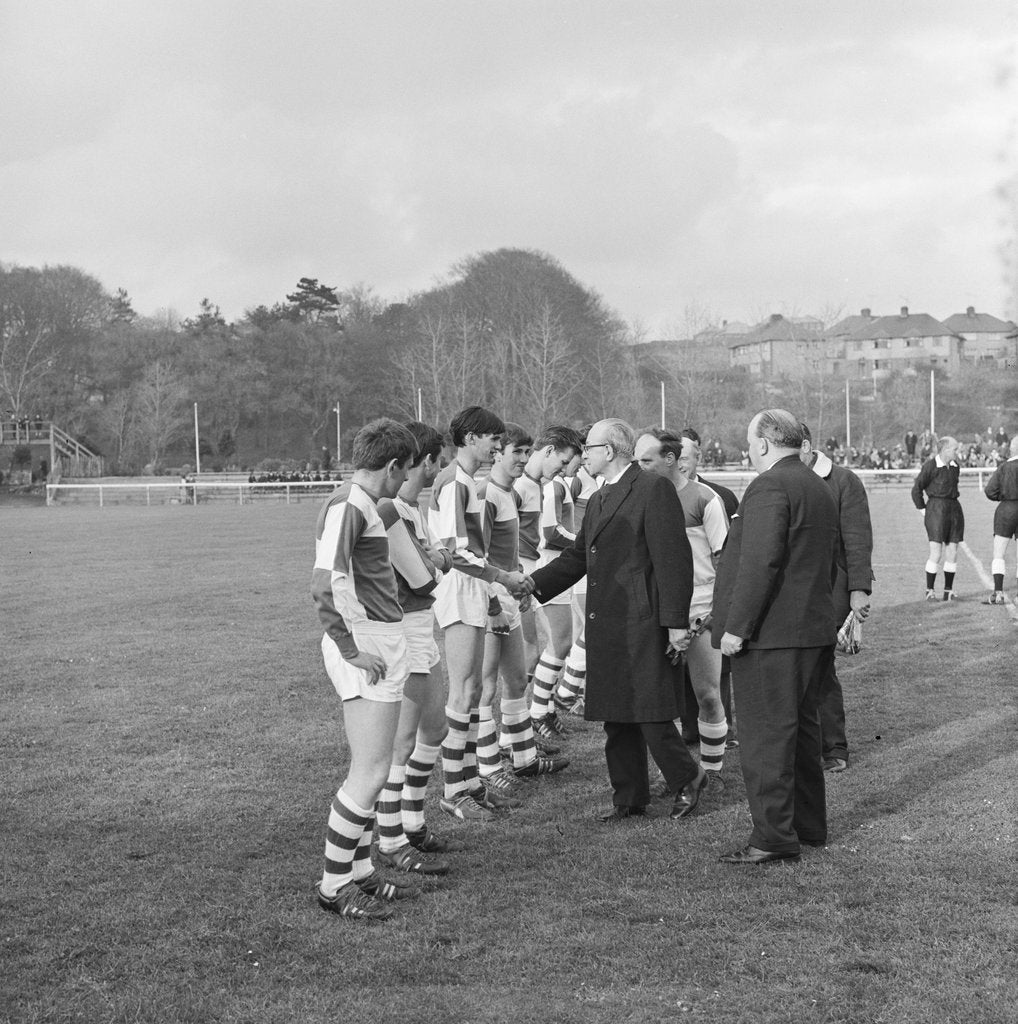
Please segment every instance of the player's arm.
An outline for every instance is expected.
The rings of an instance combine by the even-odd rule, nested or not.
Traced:
[[[349,626],[352,610],[356,602],[350,571],[353,549],[365,526],[362,513],[347,501],[329,510],[317,548],[315,564],[312,577],[312,594],[325,632],[336,644],[343,658],[353,662],[360,654]]]
[[[545,488],[541,527],[542,540],[546,550],[562,551],[571,545],[575,539],[575,533],[566,529],[563,525],[565,484],[556,478],[550,482]]]
[[[716,571],[720,555],[727,539],[729,528],[729,519],[720,495],[715,493],[713,497],[705,506],[703,512],[703,523],[711,554],[713,564]]]
[[[915,479],[911,491],[911,498],[916,508],[920,510],[924,510],[926,506],[924,492],[930,482],[932,473],[930,468],[933,464],[933,460],[928,460],[921,468]]]
[[[984,488],[985,495],[992,501],[1002,501],[1002,496],[1000,478],[1000,469],[998,468],[991,476]]]
[[[404,579],[411,591],[421,596],[429,595],[435,588],[440,578],[440,572],[412,534],[408,522],[400,515],[392,500],[379,501],[377,508],[386,530],[389,546],[390,560],[396,573]]]

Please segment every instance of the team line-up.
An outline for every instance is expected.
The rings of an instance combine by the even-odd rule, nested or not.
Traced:
[[[741,497],[698,476],[699,439],[694,431],[636,430],[620,419],[601,419],[582,434],[567,426],[548,426],[537,436],[477,405],[455,415],[448,430],[456,456],[443,468],[444,434],[423,423],[378,419],[359,430],[353,445],[354,476],[332,494],[318,514],[312,592],[324,630],[321,647],[326,671],[341,701],[351,763],[329,811],[319,906],[348,920],[377,921],[392,916],[394,902],[419,895],[424,877],[446,874],[461,843],[431,830],[423,814],[428,781],[440,761],[442,811],[463,823],[502,819],[522,804],[532,780],[568,769],[560,711],[603,723],[612,803],[600,820],[618,825],[644,816],[653,797],[668,797],[677,822],[695,813],[707,788],[720,777],[727,747],[737,744],[753,827],[746,845],[719,856],[728,865],[799,861],[802,848],[827,842],[825,772],[843,772],[849,764],[843,696],[835,665],[835,648],[856,651],[872,588],[872,531],[866,491],[856,474],[813,449],[809,428],[784,409],[760,411],[748,424],[745,449],[757,474]],[[956,550],[964,535],[955,438],[944,437],[915,479],[911,499],[923,513],[930,544],[925,597],[937,601],[936,576],[944,569],[943,601],[953,600]],[[995,501],[993,591],[984,604],[1002,603],[1006,547],[1018,530],[1018,436],[984,490]],[[441,630],[448,692],[443,682],[435,625]],[[659,769],[652,782],[647,754]],[[430,487],[429,507],[418,499]]]

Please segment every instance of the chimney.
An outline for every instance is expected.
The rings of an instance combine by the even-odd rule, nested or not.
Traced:
[[[902,306],[900,313],[901,317],[908,317],[909,313],[907,306]]]
[[[868,318],[871,316],[871,310],[869,307],[861,309],[861,316]]]
[[[973,306],[968,306],[967,308],[966,315],[971,318],[975,316],[975,310]]]
[[[782,314],[774,313],[770,315],[770,323],[775,323],[782,320]]]

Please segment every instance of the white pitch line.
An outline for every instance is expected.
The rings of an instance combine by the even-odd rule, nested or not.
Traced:
[[[975,569],[986,590],[992,591],[994,586],[993,580],[981,562],[971,550],[966,542],[962,541],[958,546],[965,554]],[[1018,608],[1012,600],[1005,595],[1005,606],[1013,622],[1018,626]]]

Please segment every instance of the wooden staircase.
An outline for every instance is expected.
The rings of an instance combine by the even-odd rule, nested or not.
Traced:
[[[58,480],[62,477],[97,477],[103,475],[103,458],[52,422],[23,419],[19,421],[7,421],[0,423],[0,445],[7,447],[26,445],[30,447],[49,447],[49,477],[51,481]]]

